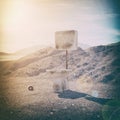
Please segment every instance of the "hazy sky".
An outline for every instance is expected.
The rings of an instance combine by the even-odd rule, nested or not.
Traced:
[[[54,39],[54,35],[55,31],[67,30],[74,29],[78,31],[78,35],[79,43],[82,43],[90,45],[95,45],[106,44],[114,42],[120,41],[120,26],[119,22],[120,18],[120,1],[118,0],[0,0],[0,42],[1,46],[0,47],[0,51],[9,52],[14,52],[17,50],[31,46],[38,45],[53,45],[55,40]]]

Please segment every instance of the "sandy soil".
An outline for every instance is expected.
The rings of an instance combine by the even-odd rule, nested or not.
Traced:
[[[69,89],[62,92],[55,93],[53,87],[54,81],[46,77],[44,78],[39,78],[42,76],[39,76],[35,77],[30,77],[22,78],[24,77],[8,78],[10,79],[3,78],[1,79],[0,90],[0,103],[1,101],[0,108],[1,106],[0,113],[0,119],[3,120],[28,120],[26,119],[33,120],[107,120],[106,117],[106,111],[105,106],[111,101],[115,101],[115,99],[110,96],[109,97],[108,91],[110,91],[110,89],[114,89],[112,86],[101,84],[100,83],[95,85],[95,83],[84,81],[79,80],[75,81],[70,81],[68,82],[69,86]],[[34,90],[28,90],[28,86],[32,86]],[[116,107],[115,105],[113,111],[117,110],[119,106],[118,104]],[[108,114],[108,118],[110,118],[110,114]],[[108,108],[108,113],[110,113]]]

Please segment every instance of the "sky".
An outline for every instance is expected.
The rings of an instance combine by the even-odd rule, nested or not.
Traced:
[[[5,52],[14,52],[21,49],[29,47],[38,45],[45,46],[54,46],[55,40],[55,33],[56,31],[73,30],[77,30],[78,32],[78,37],[79,45],[82,44],[86,44],[92,46],[109,44],[111,43],[120,41],[120,26],[119,22],[120,18],[120,1],[118,0],[0,0],[0,51]]]

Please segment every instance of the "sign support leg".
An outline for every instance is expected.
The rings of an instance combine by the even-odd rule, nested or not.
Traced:
[[[66,50],[66,69],[68,69],[68,50]]]

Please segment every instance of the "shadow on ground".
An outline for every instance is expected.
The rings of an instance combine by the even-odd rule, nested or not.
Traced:
[[[66,109],[57,109],[57,111],[53,109],[53,105],[51,109],[48,105],[48,107],[43,107],[40,105],[39,104],[35,105],[30,105],[24,106],[20,108],[12,108],[7,105],[4,99],[0,98],[0,120],[103,120],[102,113],[101,115],[101,111],[95,111],[91,113],[91,112],[86,109],[86,107],[81,108],[81,107],[70,106]],[[110,99],[98,98],[96,98],[87,94],[74,91],[70,90],[65,90],[67,91],[57,93],[59,98],[70,99],[74,100],[72,99],[84,98],[84,99],[98,103],[102,105],[106,104]],[[29,111],[30,113],[31,114],[27,114],[26,111]],[[84,108],[84,110],[82,109]]]
[[[92,101],[102,105],[107,104],[105,103],[109,101],[113,99],[100,98],[94,97],[90,95],[83,93],[70,90],[66,90],[62,92],[58,92],[58,96],[59,98],[72,99],[76,99],[84,97],[86,99],[90,101]]]
[[[70,90],[66,90],[62,92],[58,92],[58,97],[60,98],[71,99],[75,99],[87,96],[87,94],[74,91]]]

